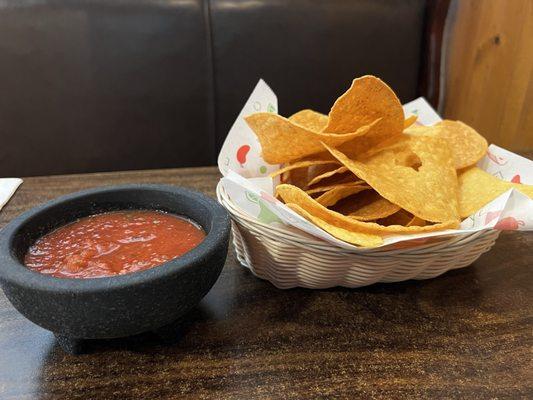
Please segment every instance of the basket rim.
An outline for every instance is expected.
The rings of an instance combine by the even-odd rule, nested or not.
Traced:
[[[366,248],[346,249],[306,233],[297,231],[296,228],[285,229],[281,226],[269,225],[258,221],[249,215],[243,212],[232,202],[219,181],[216,188],[216,193],[218,201],[227,209],[233,219],[238,223],[246,228],[259,234],[304,248],[312,247],[316,251],[327,253],[334,251],[338,253],[353,254],[369,256],[381,256],[385,255],[404,256],[412,257],[414,255],[438,251],[445,248],[448,250],[452,247],[459,247],[481,236],[490,235],[494,235],[499,236],[499,231],[488,229],[471,232],[467,232],[449,237],[447,236],[439,237],[438,240],[409,247],[401,248],[391,248],[387,246],[372,248]]]

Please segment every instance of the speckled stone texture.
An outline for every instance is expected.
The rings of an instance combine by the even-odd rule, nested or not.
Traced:
[[[228,214],[217,202],[199,193],[177,187],[156,185],[129,185],[91,190],[63,197],[29,211],[12,221],[0,234],[0,280],[5,294],[16,309],[33,322],[59,335],[67,350],[76,351],[76,345],[65,339],[97,339],[123,337],[156,329],[171,323],[181,317],[200,301],[211,288],[218,277],[226,259],[230,225]],[[20,261],[33,241],[47,231],[83,216],[118,209],[156,209],[187,216],[197,222],[205,229],[207,236],[201,244],[186,254],[157,267],[144,271],[115,277],[91,279],[62,279],[44,275],[27,269]]]
[[[122,339],[89,341],[90,354],[71,356],[62,351],[51,333],[34,325],[17,312],[0,292],[0,399],[15,399],[261,399],[532,399],[531,370],[533,307],[533,234],[525,232],[503,232],[493,249],[467,268],[450,272],[431,280],[376,285],[358,289],[307,290],[303,289],[278,290],[269,283],[258,279],[238,264],[231,250],[219,279],[202,301],[187,314],[173,341],[167,341],[152,333]],[[13,199],[0,213],[0,227],[18,214],[42,202],[73,191],[108,184],[133,183],[171,183],[194,188],[212,196],[219,177],[216,167],[36,178],[28,178]]]

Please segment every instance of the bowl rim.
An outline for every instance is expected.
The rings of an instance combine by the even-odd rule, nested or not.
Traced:
[[[147,284],[165,279],[177,273],[179,274],[196,267],[204,262],[218,249],[221,242],[229,240],[231,224],[229,214],[217,201],[197,191],[173,185],[147,184],[126,184],[120,185],[102,186],[75,192],[58,197],[35,207],[23,213],[16,217],[0,230],[0,283],[6,282],[20,286],[48,292],[89,294],[126,288],[141,284]],[[178,194],[184,196],[190,201],[204,205],[210,214],[210,228],[202,242],[197,246],[183,255],[152,268],[145,270],[117,276],[94,278],[60,278],[33,271],[20,262],[12,250],[13,241],[16,234],[19,230],[30,218],[47,211],[51,208],[74,201],[87,196],[101,193],[127,191],[155,191]]]

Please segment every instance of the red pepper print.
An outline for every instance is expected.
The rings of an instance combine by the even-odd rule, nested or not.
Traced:
[[[247,155],[250,150],[250,146],[248,145],[243,145],[237,150],[236,157],[238,162],[240,163],[241,167],[243,167],[243,166],[246,162]]]
[[[498,222],[495,226],[495,229],[504,230],[517,230],[519,227],[524,225],[524,222],[520,220],[516,220],[515,218],[511,217],[506,217]]]

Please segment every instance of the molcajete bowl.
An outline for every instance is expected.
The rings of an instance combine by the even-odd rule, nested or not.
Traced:
[[[211,288],[219,276],[227,255],[230,227],[229,215],[216,201],[202,194],[178,187],[155,185],[127,185],[98,188],[64,196],[26,212],[9,223],[0,233],[0,282],[6,296],[16,309],[31,321],[65,339],[98,339],[123,337],[157,329],[175,322],[198,303]],[[186,254],[156,267],[144,271],[111,277],[84,279],[68,279],[52,277],[26,268],[23,263],[24,255],[36,239],[60,226],[91,214],[126,209],[154,209],[188,217],[202,226],[207,234],[203,242]]]

